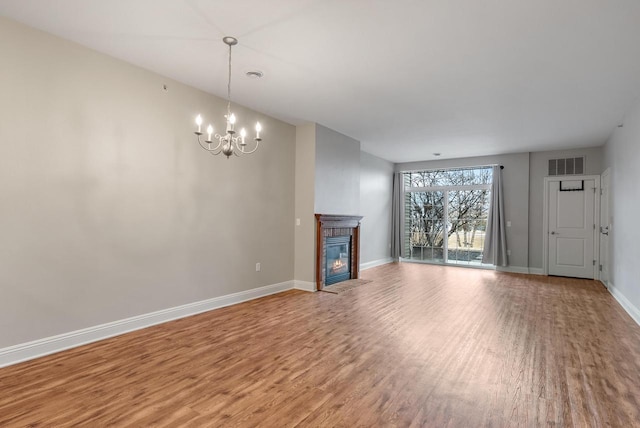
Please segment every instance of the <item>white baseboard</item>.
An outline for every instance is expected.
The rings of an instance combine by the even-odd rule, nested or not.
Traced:
[[[0,368],[58,352],[140,329],[219,308],[278,293],[294,288],[294,281],[286,281],[249,290],[187,304],[87,328],[0,349]]]
[[[390,263],[391,263],[395,260],[394,259],[390,257],[388,258],[380,259],[360,264],[360,271],[364,270]]]
[[[640,310],[632,303],[618,290],[615,287],[610,281],[606,284],[609,291],[612,295],[639,326],[640,324]]]
[[[543,268],[529,268],[529,273],[535,275],[544,275],[544,271]]]
[[[314,282],[304,281],[298,280],[294,280],[293,283],[294,283],[293,288],[295,289],[304,291],[313,292],[317,291],[316,283]]]

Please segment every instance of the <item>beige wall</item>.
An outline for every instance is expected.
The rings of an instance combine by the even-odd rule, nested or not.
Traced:
[[[315,282],[315,213],[314,209],[315,199],[315,176],[316,154],[316,123],[296,126],[295,203],[295,218],[300,220],[300,225],[295,225],[295,279],[299,281]]]
[[[225,104],[223,100],[120,61],[7,20],[0,17],[0,201],[0,289],[0,348],[7,346],[196,301],[293,279],[295,127],[243,108],[234,109],[241,122],[250,124],[259,119],[265,125],[263,147],[252,156],[228,159],[210,156],[197,146],[192,133],[195,113],[200,112],[220,126]],[[255,272],[255,262],[262,262],[262,272]]]
[[[365,152],[360,152],[360,214],[364,217],[361,224],[361,263],[374,262],[390,258],[391,230],[391,214],[393,175],[394,164]]]

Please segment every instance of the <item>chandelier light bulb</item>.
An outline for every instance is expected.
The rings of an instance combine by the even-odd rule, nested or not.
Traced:
[[[201,132],[201,126],[203,122],[202,116],[199,113],[195,120],[198,127],[198,132]]]
[[[229,132],[233,133],[234,129],[234,126],[236,119],[235,115],[232,112],[227,118],[227,132]]]
[[[246,131],[243,127],[240,132],[241,138],[241,145],[246,145],[245,140],[246,135]]]
[[[257,122],[255,127],[256,133],[256,139],[260,139],[260,133],[262,129],[261,124],[258,122]]]
[[[209,123],[207,130],[208,137],[207,141],[209,141],[209,143],[212,139],[212,135],[214,130],[212,125],[210,124]]]

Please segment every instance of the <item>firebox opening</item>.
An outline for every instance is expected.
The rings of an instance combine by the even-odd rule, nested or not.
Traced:
[[[326,237],[326,272],[325,285],[331,285],[351,278],[351,236],[340,236],[336,237]]]

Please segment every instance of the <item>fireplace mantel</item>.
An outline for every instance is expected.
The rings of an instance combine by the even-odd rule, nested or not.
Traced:
[[[363,216],[319,214],[315,214],[316,220],[316,284],[318,292],[325,287],[325,280],[324,263],[326,255],[325,250],[325,245],[326,237],[331,236],[351,236],[352,249],[351,266],[351,279],[355,279],[359,277],[359,268],[360,244],[359,240],[360,230],[360,222]]]

